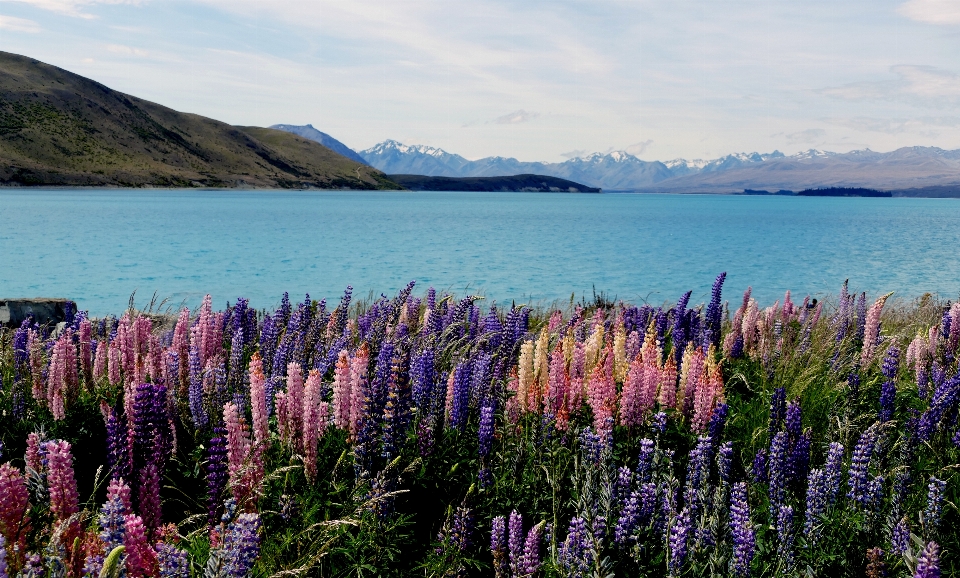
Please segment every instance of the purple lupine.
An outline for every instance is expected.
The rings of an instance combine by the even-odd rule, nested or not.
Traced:
[[[111,409],[106,423],[107,437],[107,459],[112,479],[124,478],[129,480],[132,469],[132,458],[128,441],[128,428],[125,419],[120,419],[117,415],[117,410]]]
[[[470,386],[470,378],[472,366],[470,360],[457,364],[454,373],[452,408],[450,415],[450,426],[461,431],[467,423]]]
[[[510,569],[513,575],[521,575],[522,571],[523,545],[524,540],[522,515],[515,510],[509,514],[508,525],[508,542]]]
[[[225,554],[224,567],[226,575],[232,578],[244,578],[249,575],[260,552],[260,542],[259,531],[261,524],[258,514],[252,513],[243,513],[227,526],[223,541],[222,547]]]
[[[808,476],[805,517],[804,524],[804,535],[814,544],[817,536],[815,532],[817,528],[817,521],[825,512],[827,508],[827,478],[823,469],[812,469]]]
[[[769,484],[769,497],[771,513],[771,518],[776,516],[786,497],[786,491],[788,459],[788,437],[784,430],[776,434],[771,442],[767,467],[767,476]]]
[[[641,503],[638,515],[639,523],[646,524],[650,522],[656,512],[657,502],[657,485],[651,482],[645,482],[640,487],[640,493]]]
[[[472,544],[474,525],[474,518],[473,511],[469,508],[462,506],[456,510],[449,534],[451,543],[457,548],[462,551],[466,551]]]
[[[793,554],[792,550],[794,538],[793,527],[793,508],[788,505],[781,505],[777,514],[776,523],[776,529],[778,537],[778,554],[788,573],[793,565]]]
[[[637,477],[640,483],[644,483],[649,482],[651,478],[654,452],[654,441],[644,437],[640,442],[640,451],[637,468],[636,469]]]
[[[730,483],[730,478],[733,456],[733,442],[729,441],[721,445],[716,458],[718,474],[721,481],[725,484]]]
[[[927,499],[923,517],[924,525],[928,535],[935,535],[941,519],[942,513],[944,496],[943,495],[946,488],[946,482],[931,475],[928,485]]]
[[[908,496],[912,479],[911,473],[908,466],[897,472],[894,480],[890,506],[890,517],[894,519],[898,518],[902,512],[904,502]]]
[[[669,541],[669,551],[668,568],[670,576],[675,576],[679,575],[687,557],[689,535],[692,529],[692,525],[691,512],[689,506],[686,506],[681,513],[677,515],[673,525],[670,530]]]
[[[874,451],[878,433],[876,423],[864,431],[855,447],[848,473],[848,492],[847,497],[865,507],[873,500],[869,492],[868,468]]]
[[[823,468],[824,473],[826,501],[831,506],[836,503],[837,497],[839,496],[842,473],[842,463],[844,452],[844,448],[842,444],[836,442],[832,442],[829,447],[827,459]]]
[[[708,436],[714,445],[718,444],[722,435],[728,412],[728,405],[724,402],[720,402],[715,407],[712,413],[708,426]]]
[[[433,398],[433,391],[436,381],[436,375],[434,363],[435,355],[432,348],[427,348],[414,356],[410,365],[410,377],[413,401],[421,417],[432,410],[430,403]]]
[[[621,508],[629,494],[633,483],[633,472],[627,466],[621,466],[617,471],[617,476],[614,482],[612,490],[612,500]]]
[[[506,520],[504,516],[498,516],[493,518],[491,525],[491,542],[490,546],[493,558],[493,565],[496,578],[509,578],[509,556],[507,542],[507,533]]]
[[[895,381],[898,370],[900,350],[896,345],[891,345],[888,350],[884,359],[882,369],[883,375],[887,378],[881,385],[879,421],[882,423],[888,421],[892,418],[895,407],[896,383]]]
[[[771,440],[781,429],[786,417],[786,393],[783,387],[776,388],[771,398],[768,433]]]
[[[867,312],[866,296],[865,292],[861,292],[857,301],[856,319],[857,325],[856,339],[862,341],[864,337],[865,331]]]
[[[939,547],[936,543],[931,541],[926,546],[923,551],[918,555],[914,578],[940,578],[941,574],[939,560]]]
[[[534,576],[539,569],[542,563],[541,557],[542,535],[544,524],[545,523],[541,522],[530,529],[526,537],[522,562],[521,566],[522,576]]]
[[[792,441],[799,438],[802,432],[802,410],[800,404],[794,401],[792,401],[787,404],[785,414],[785,429]]]
[[[908,520],[905,515],[894,527],[891,534],[891,552],[896,555],[902,555],[909,550],[910,544],[910,529]]]
[[[480,422],[478,431],[479,453],[480,457],[485,457],[491,452],[494,429],[494,407],[492,401],[487,401],[480,410]]]
[[[752,480],[755,484],[762,484],[767,483],[768,479],[767,472],[767,452],[765,448],[760,448],[755,455],[751,467],[750,472]]]
[[[615,528],[614,537],[616,543],[622,545],[627,543],[632,540],[633,535],[638,526],[640,519],[640,513],[642,498],[640,493],[633,491],[625,501]]]
[[[730,526],[733,539],[733,556],[731,560],[731,568],[733,576],[742,577],[748,577],[755,549],[755,533],[750,520],[750,511],[747,496],[747,486],[745,482],[738,482],[732,486],[730,501]]]
[[[564,575],[576,578],[585,578],[593,565],[595,551],[593,544],[593,538],[588,528],[586,520],[580,517],[574,517],[570,523],[567,536],[559,550],[559,561],[564,570]]]
[[[489,394],[489,390],[491,381],[491,366],[492,356],[487,353],[480,353],[474,358],[472,366],[471,381],[469,389],[469,401],[471,408],[483,404]]]
[[[167,543],[157,543],[156,550],[159,566],[160,578],[189,578],[190,574],[190,565],[187,552]]]
[[[809,431],[799,436],[794,442],[790,454],[789,461],[789,472],[792,482],[797,486],[801,486],[806,479],[809,468],[811,445]]]
[[[382,442],[382,457],[389,461],[402,443],[404,439],[409,418],[409,390],[406,386],[406,380],[399,375],[404,371],[403,366],[403,360],[398,359],[388,381],[386,401],[384,408]]]
[[[208,522],[211,526],[217,521],[217,516],[228,480],[228,474],[226,429],[218,427],[214,429],[214,436],[210,441],[206,470],[208,497]]]
[[[721,297],[723,284],[726,276],[726,272],[722,272],[716,279],[711,290],[711,300],[707,307],[705,315],[706,329],[709,336],[709,340],[715,347],[720,348],[721,327],[723,311]]]
[[[665,433],[668,417],[665,412],[661,411],[653,415],[651,421],[651,428],[655,435],[662,435]]]
[[[918,428],[918,438],[922,441],[928,441],[938,429],[945,426],[945,417],[955,409],[957,400],[960,395],[960,373],[948,379],[935,380],[936,386],[929,407],[921,416]]]
[[[191,344],[189,352],[189,377],[190,383],[188,393],[190,413],[195,427],[201,429],[206,427],[209,421],[203,401],[203,370],[200,352],[197,344]]]

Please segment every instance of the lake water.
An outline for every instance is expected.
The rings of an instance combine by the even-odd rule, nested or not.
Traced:
[[[176,305],[197,306],[205,293],[211,293],[218,307],[243,295],[259,308],[275,306],[285,290],[294,298],[337,299],[349,283],[360,298],[371,292],[391,294],[413,279],[421,293],[430,285],[459,294],[478,293],[499,304],[567,302],[598,292],[637,303],[675,301],[683,291],[694,290],[693,302],[708,300],[710,285],[720,271],[729,272],[723,298],[735,303],[749,284],[762,304],[771,304],[790,288],[795,298],[833,296],[848,277],[852,289],[914,297],[928,291],[952,299],[960,292],[960,201],[945,199],[887,199],[597,194],[593,195],[496,193],[105,190],[0,190],[0,297],[67,296],[94,315],[121,312],[133,291],[142,307],[154,293]]]

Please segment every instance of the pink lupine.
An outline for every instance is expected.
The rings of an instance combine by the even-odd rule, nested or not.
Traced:
[[[631,363],[624,382],[621,397],[619,420],[621,425],[628,427],[636,427],[642,423],[640,404],[641,392],[644,380],[644,364],[641,356],[638,355]]]
[[[939,327],[935,325],[930,327],[928,335],[927,343],[929,356],[932,359],[936,359],[937,355],[937,351],[939,340]]]
[[[534,342],[528,339],[521,344],[520,352],[518,362],[518,380],[517,401],[522,411],[527,411],[529,407],[528,397],[534,381]]]
[[[98,380],[106,375],[107,367],[107,357],[108,345],[105,340],[98,341],[93,367],[93,378]]]
[[[682,412],[685,416],[690,417],[693,409],[694,395],[697,390],[701,385],[704,377],[703,373],[705,356],[702,348],[696,348],[688,347],[683,359],[682,372],[678,392],[677,409]],[[678,397],[682,391],[682,398]]]
[[[62,420],[65,416],[66,398],[73,396],[78,386],[78,381],[76,351],[72,342],[73,332],[68,328],[56,341],[52,350],[47,389],[47,398],[51,412],[55,420]]]
[[[46,440],[39,434],[35,432],[31,432],[27,437],[27,445],[25,455],[26,466],[39,473],[43,471],[43,465],[41,460],[40,449],[41,444]]]
[[[14,552],[13,546],[19,546],[19,552],[23,554],[26,550],[26,539],[30,529],[29,506],[29,494],[23,474],[8,462],[0,465],[0,534],[6,541],[8,545],[8,552]],[[14,567],[18,566],[18,560],[12,560]]]
[[[703,379],[702,378],[694,395],[694,413],[691,423],[691,427],[695,432],[702,433],[705,429],[710,419],[717,399],[722,396],[722,372],[719,364],[710,364]]]
[[[784,324],[789,321],[794,311],[794,304],[791,300],[791,294],[790,290],[787,290],[785,295],[783,308],[781,314],[781,320]]]
[[[366,343],[363,343],[351,360],[351,392],[350,437],[351,440],[355,438],[359,430],[359,426],[362,414],[364,391],[366,386],[369,361],[369,349]]]
[[[643,372],[638,401],[638,410],[642,414],[652,409],[656,401],[660,375],[659,364],[661,352],[656,342],[656,336],[652,325],[647,334],[640,354]]]
[[[269,440],[268,413],[266,391],[266,379],[262,366],[262,359],[259,353],[254,353],[251,357],[249,365],[250,393],[254,440],[258,446],[264,445]]]
[[[594,422],[594,427],[597,432],[605,432],[607,428],[607,419],[613,417],[617,401],[616,386],[613,375],[613,355],[612,344],[603,351],[600,361],[595,366],[591,374],[587,389],[588,402],[593,410]]]
[[[547,329],[549,333],[553,333],[557,331],[563,321],[563,313],[559,310],[555,310],[551,315],[549,320]]]
[[[545,329],[542,330],[536,343],[533,361],[533,377],[527,397],[529,411],[538,413],[541,411],[544,400],[544,396],[548,387],[549,357],[549,334]]]
[[[174,330],[171,348],[176,353],[178,362],[178,379],[179,387],[177,388],[181,393],[185,393],[189,385],[189,349],[190,345],[189,338],[189,309],[183,308],[180,313]]]
[[[113,478],[107,488],[107,501],[117,498],[124,507],[124,515],[132,513],[131,488],[122,478]]]
[[[451,371],[448,376],[446,386],[445,409],[445,413],[446,423],[448,424],[453,412],[455,391],[454,389],[455,383],[455,372]]]
[[[122,364],[120,348],[117,339],[115,339],[109,343],[108,358],[108,380],[111,385],[116,385],[121,383],[121,368]]]
[[[677,387],[677,370],[675,356],[672,349],[666,361],[660,372],[658,385],[659,393],[658,403],[662,409],[673,408],[676,406]]]
[[[341,350],[335,365],[333,387],[333,421],[335,426],[346,431],[350,431],[351,401],[350,361],[346,350]]]
[[[311,482],[315,480],[317,464],[317,445],[319,436],[322,377],[318,370],[314,369],[309,372],[304,389],[302,423],[302,432],[301,436],[304,456],[306,476]]]
[[[74,474],[71,446],[68,442],[61,440],[47,441],[44,447],[47,453],[47,477],[50,499],[50,510],[60,522],[79,512],[79,503],[76,480]]]
[[[521,412],[518,400],[518,394],[519,380],[516,367],[514,367],[507,381],[507,388],[508,397],[505,406],[505,416],[507,421],[512,424],[516,424],[519,418]]]
[[[577,341],[574,345],[570,366],[570,381],[568,403],[568,413],[573,414],[580,409],[583,403],[586,387],[586,345]]]
[[[287,384],[286,393],[287,413],[286,417],[287,421],[284,431],[287,435],[285,442],[296,451],[302,451],[302,430],[304,386],[302,369],[298,363],[289,363],[287,369]]]
[[[557,417],[559,426],[561,414],[566,417],[566,399],[568,395],[569,381],[569,376],[565,356],[562,348],[562,344],[558,343],[551,355],[548,376],[548,384],[546,394],[546,408]]]
[[[867,312],[864,335],[863,347],[861,351],[861,364],[865,366],[869,363],[873,356],[879,343],[880,331],[880,318],[885,303],[892,293],[889,293],[877,299]]]
[[[233,403],[226,403],[223,412],[224,421],[227,432],[227,448],[229,483],[233,495],[240,504],[244,503],[251,495],[253,488],[253,468],[250,460],[252,445],[247,425],[239,412],[237,405]]]
[[[151,578],[159,575],[159,566],[156,552],[149,544],[147,536],[147,530],[140,516],[129,514],[124,517],[125,526],[124,541],[127,576],[131,578]]]
[[[947,341],[947,345],[949,352],[956,353],[958,345],[960,345],[960,302],[956,302],[951,305],[949,312],[951,319],[950,329]]]
[[[288,444],[289,434],[287,431],[287,425],[289,421],[288,416],[288,397],[285,391],[280,391],[274,394],[274,407],[277,420],[278,432],[281,440],[284,444]]]
[[[92,389],[92,346],[91,342],[92,338],[92,329],[91,322],[86,318],[81,321],[78,329],[79,351],[80,370],[83,378],[86,389]]]
[[[147,373],[154,384],[163,381],[166,383],[165,378],[165,370],[163,360],[164,349],[161,343],[159,335],[151,334],[149,337],[149,348],[147,360]],[[175,388],[172,382],[167,385],[171,391]]]

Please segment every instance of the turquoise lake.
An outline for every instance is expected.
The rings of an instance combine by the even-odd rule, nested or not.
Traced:
[[[851,288],[871,295],[892,291],[907,299],[929,292],[954,300],[960,291],[960,201],[947,199],[783,198],[777,197],[682,195],[383,192],[112,190],[51,190],[7,189],[0,192],[0,297],[69,297],[94,315],[122,312],[134,290],[137,306],[145,306],[154,293],[169,304],[196,307],[207,292],[218,307],[242,295],[258,308],[275,307],[285,290],[294,298],[337,299],[348,284],[361,299],[371,292],[391,294],[413,279],[420,294],[430,286],[459,294],[484,294],[490,302],[544,304],[593,297],[593,290],[634,303],[675,301],[683,291],[693,290],[693,303],[707,301],[711,283],[720,271],[728,272],[723,298],[735,303],[749,284],[762,305],[770,305],[789,288],[797,302],[806,294],[830,299],[848,277]]]

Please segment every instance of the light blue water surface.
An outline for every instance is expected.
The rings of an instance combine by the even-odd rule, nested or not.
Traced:
[[[242,295],[258,308],[274,307],[285,290],[294,298],[337,299],[348,284],[360,298],[371,292],[391,294],[413,279],[422,293],[429,285],[459,294],[478,293],[499,304],[569,302],[571,296],[592,298],[593,288],[622,300],[660,304],[693,289],[693,302],[708,300],[710,285],[720,271],[728,272],[723,298],[736,302],[749,284],[762,305],[769,305],[790,288],[795,300],[807,294],[822,298],[836,294],[844,280],[872,295],[893,290],[907,299],[928,292],[955,299],[960,289],[960,201],[945,199],[893,199],[601,194],[597,195],[503,193],[132,190],[53,190],[17,189],[0,191],[0,297],[57,296],[71,298],[94,315],[121,312],[133,291],[142,307],[154,292],[175,305],[197,306],[205,293],[211,293],[218,307]]]

